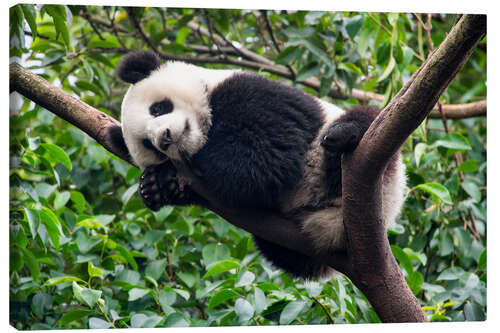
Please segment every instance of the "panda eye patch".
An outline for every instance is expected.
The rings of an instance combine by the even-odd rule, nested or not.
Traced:
[[[155,117],[156,117],[173,112],[173,103],[168,99],[166,99],[161,101],[153,103],[150,107],[149,110],[151,115]]]

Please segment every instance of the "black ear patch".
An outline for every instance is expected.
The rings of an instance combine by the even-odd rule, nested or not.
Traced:
[[[151,72],[159,67],[161,62],[159,56],[154,52],[150,50],[143,51],[134,51],[129,53],[123,57],[120,61],[118,65],[117,71],[118,75],[123,81],[134,84],[140,81],[149,76]]]
[[[129,162],[133,161],[128,149],[125,143],[121,126],[114,125],[107,128],[107,136],[106,138],[115,151],[124,159],[128,160]]]

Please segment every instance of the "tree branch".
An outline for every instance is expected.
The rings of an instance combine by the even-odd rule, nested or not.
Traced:
[[[403,275],[392,253],[383,225],[381,192],[382,176],[388,162],[407,138],[427,116],[445,89],[468,58],[477,44],[486,33],[486,15],[464,15],[435,52],[430,56],[390,103],[384,109],[370,127],[353,153],[343,155],[342,164],[343,218],[348,244],[348,254],[352,273],[349,277],[362,290],[384,322],[409,321],[425,321],[425,316],[418,302],[406,283]]]

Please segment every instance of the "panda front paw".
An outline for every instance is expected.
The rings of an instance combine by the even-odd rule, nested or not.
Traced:
[[[143,172],[140,178],[139,189],[139,194],[144,204],[153,211],[157,211],[166,205],[178,205],[203,204],[204,200],[187,186],[180,186],[176,170],[170,162],[166,162],[160,165],[148,166]]]
[[[157,166],[148,166],[143,172],[140,178],[139,189],[139,195],[144,204],[150,209],[157,212],[160,208],[166,204],[166,201],[162,194],[162,187],[159,181],[159,176],[162,174],[157,171]]]
[[[346,122],[337,122],[327,129],[322,136],[321,145],[326,149],[332,152],[347,152],[352,151],[356,148],[364,133],[363,129],[354,121],[348,121]]]

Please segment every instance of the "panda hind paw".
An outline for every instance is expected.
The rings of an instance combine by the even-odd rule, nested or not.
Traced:
[[[353,121],[348,121],[346,122],[339,122],[335,123],[324,132],[321,139],[321,145],[327,150],[334,152],[344,152],[353,151],[357,146],[363,135],[363,131],[357,123]]]

